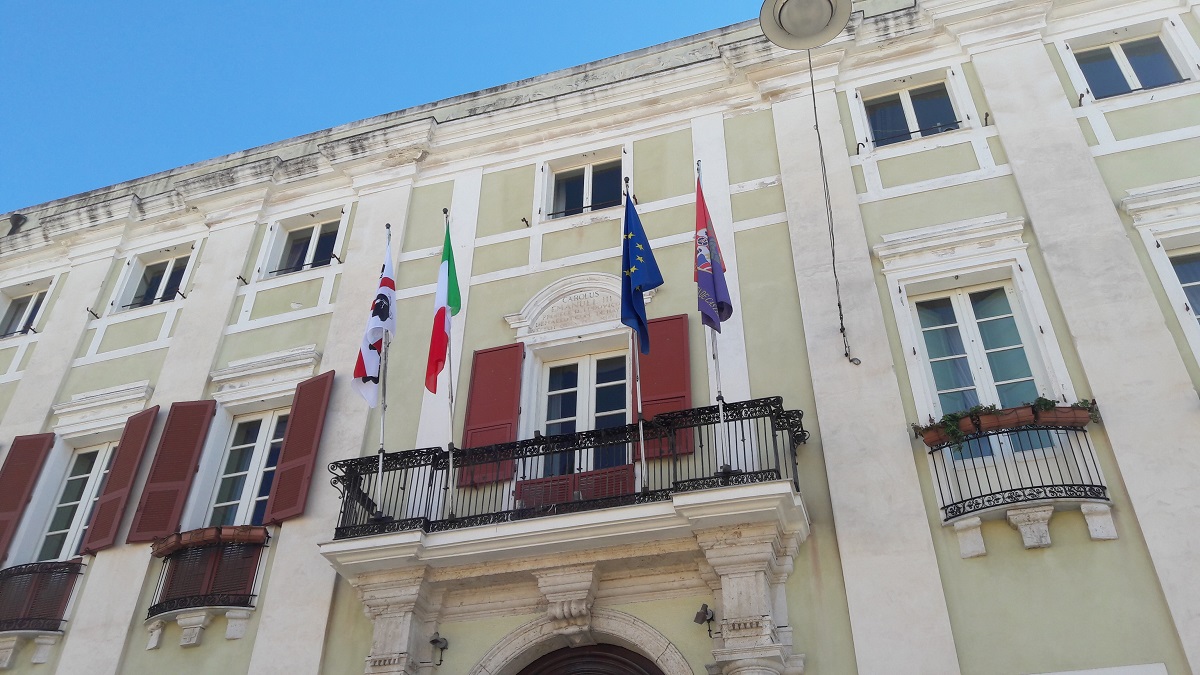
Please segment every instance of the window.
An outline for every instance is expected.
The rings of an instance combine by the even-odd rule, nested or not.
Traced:
[[[620,158],[609,161],[589,164],[555,172],[553,176],[552,202],[549,217],[555,218],[621,205],[622,164]]]
[[[144,307],[155,303],[172,301],[179,295],[182,282],[190,260],[190,255],[179,257],[143,266],[134,283],[132,297],[121,308]]]
[[[0,323],[0,337],[6,337],[30,332],[33,328],[46,296],[46,291],[39,291],[32,294],[14,298],[8,302],[8,306]]]
[[[52,513],[37,555],[37,561],[65,559],[79,555],[92,514],[110,470],[114,454],[111,443],[77,450],[72,456],[68,472]]]
[[[959,412],[981,403],[995,404],[1005,408],[1032,402],[1039,394],[1023,337],[1013,310],[1013,292],[1008,286],[976,289],[957,289],[949,296],[916,300],[914,305],[928,364],[928,374],[932,379],[941,413]]]
[[[1187,306],[1196,318],[1200,321],[1200,253],[1193,253],[1171,258],[1171,262],[1187,299]]]
[[[235,418],[207,522],[207,526],[236,525],[262,525],[288,421],[288,409]]]
[[[1094,97],[1100,99],[1144,89],[1150,89],[1176,83],[1185,80],[1159,37],[1151,36],[1123,42],[1118,42],[1091,49],[1075,52],[1075,58]]]
[[[886,95],[863,100],[874,145],[879,147],[912,139],[914,135],[928,136],[959,128],[959,122],[944,81],[929,85],[905,90]]]
[[[581,431],[624,426],[629,423],[627,414],[629,394],[625,353],[609,353],[600,355],[592,355],[573,360],[548,363],[544,365],[545,401],[545,427],[547,435],[571,434]],[[574,451],[545,456],[543,470],[545,476],[564,475],[580,470],[608,468],[627,464],[625,444],[595,448],[593,457],[577,457]]]
[[[329,265],[334,256],[339,226],[339,220],[319,224],[288,229],[282,239],[281,248],[270,275],[281,275],[309,268],[315,268]]]

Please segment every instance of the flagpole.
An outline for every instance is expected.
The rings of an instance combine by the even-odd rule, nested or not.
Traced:
[[[383,335],[379,374],[381,407],[377,473],[376,480],[376,510],[375,519],[380,520],[384,519],[383,504],[383,482],[385,447],[385,437],[387,406],[387,391],[386,380],[388,351],[390,346],[390,334],[385,330]],[[391,228],[390,223],[385,223],[386,236],[385,255],[391,256]]]
[[[717,331],[707,325],[711,340],[712,351],[715,368],[715,376],[717,392],[716,399],[718,405],[720,433],[718,435],[718,457],[732,463],[728,447],[728,432],[724,409],[724,402],[719,356],[718,338]],[[696,160],[696,170],[698,183],[702,185],[702,177],[701,160]],[[715,227],[709,218],[705,224],[706,231],[709,227]],[[713,237],[709,236],[710,244]]]
[[[640,343],[637,331],[630,327],[634,376],[636,411],[640,452],[639,453],[639,461],[641,472],[641,486],[644,493],[648,488],[648,473],[646,457],[647,451],[644,436],[643,404],[640,377]],[[626,200],[633,199],[629,178],[624,178],[626,190],[625,194]]]
[[[452,360],[453,349],[452,344],[452,314],[448,310],[446,315],[447,349],[446,361],[447,367],[447,387],[449,412],[448,417],[448,442],[447,447],[449,459],[448,477],[450,484],[450,509],[449,514],[451,518],[455,517],[454,507],[455,503],[457,478],[454,472],[454,419],[455,415],[454,404],[454,374]],[[448,208],[443,208],[445,227],[449,230]]]

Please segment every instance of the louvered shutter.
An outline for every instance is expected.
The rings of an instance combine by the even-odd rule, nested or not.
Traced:
[[[54,441],[54,433],[17,436],[13,441],[4,464],[0,471],[0,564],[6,557],[11,543],[33,491],[42,467]]]
[[[216,570],[207,593],[226,595],[250,595],[252,592],[262,546],[255,544],[228,544],[217,548]]]
[[[640,355],[643,419],[649,420],[658,414],[691,408],[690,358],[687,315],[677,315],[648,321],[650,337],[651,353]],[[666,439],[647,441],[647,458],[661,457],[670,453],[669,445]],[[677,434],[675,453],[680,454],[691,454],[694,450],[689,432],[682,431]]]
[[[171,406],[154,459],[127,541],[129,543],[146,542],[172,534],[178,529],[183,510],[216,407],[214,400],[175,403]]]
[[[120,524],[160,406],[155,406],[129,417],[115,452],[110,471],[101,496],[93,513],[82,548],[82,553],[93,554],[114,544]]]
[[[475,448],[517,441],[520,404],[521,374],[525,345],[517,343],[474,352],[463,439],[463,448]],[[458,474],[458,487],[464,487],[487,484],[510,479],[515,471],[512,459],[461,467]]]
[[[334,378],[334,371],[329,371],[300,383],[296,388],[295,394],[264,518],[264,523],[271,524],[301,515],[305,508]]]

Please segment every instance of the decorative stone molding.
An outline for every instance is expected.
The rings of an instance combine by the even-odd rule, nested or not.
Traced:
[[[1088,527],[1089,533],[1092,540],[1116,540],[1118,537],[1110,506],[1106,504],[1096,503],[1082,503],[1081,509]]]
[[[274,156],[241,164],[180,181],[175,184],[175,188],[186,200],[213,195],[235,189],[272,181],[276,170],[283,161],[278,157]]]
[[[382,155],[393,165],[417,161],[428,151],[436,123],[431,116],[422,119],[390,126],[323,144],[318,147],[321,154],[332,164],[336,165],[347,162],[375,157]]]
[[[0,634],[0,670],[8,669],[15,666],[17,655],[26,642],[32,641],[34,648],[29,661],[33,664],[40,664],[49,662],[52,648],[60,642],[63,634],[57,631],[31,631],[13,631]]]
[[[4,635],[0,637],[0,669],[7,669],[11,668],[15,661],[15,656],[23,641],[22,637],[14,635]]]
[[[118,434],[130,416],[143,410],[153,391],[148,380],[103,389],[75,394],[66,402],[53,405],[52,410],[59,420],[54,427],[55,433],[65,439],[108,433]]]
[[[164,620],[160,619],[156,619],[146,623],[145,627],[148,633],[148,638],[146,650],[157,650],[161,645],[162,637],[166,624]]]
[[[1194,218],[1200,215],[1200,178],[1187,179],[1127,190],[1127,196],[1120,201],[1119,207],[1132,218],[1135,226],[1156,223],[1161,223]]]
[[[51,649],[60,642],[62,636],[61,633],[40,634],[33,638],[35,648],[31,658],[31,663],[36,664],[41,664],[46,663],[50,660]]]
[[[437,628],[437,617],[444,591],[430,587],[426,580],[427,568],[424,566],[356,577],[351,583],[358,588],[366,615],[373,621],[373,635],[371,651],[367,659],[365,673],[369,675],[416,675],[419,661],[431,661],[432,649],[428,642],[429,637]]]
[[[1025,219],[1020,217],[1013,218],[1004,213],[911,230],[900,233],[883,235],[883,242],[872,247],[876,256],[884,263],[884,273],[894,273],[901,270],[917,269],[930,264],[953,260],[961,260],[983,253],[993,253],[1000,250],[1024,250],[1027,246],[1022,240]]]
[[[243,638],[247,633],[249,622],[252,612],[248,609],[230,609],[225,612],[226,623],[225,639],[230,640]]]
[[[175,620],[182,630],[181,638],[179,643],[181,647],[191,647],[200,645],[204,629],[211,623],[213,612],[206,608],[198,610],[183,612],[175,616]]]
[[[1034,506],[1007,510],[1007,518],[1010,524],[1020,532],[1025,549],[1049,547],[1051,542],[1048,524],[1054,510],[1054,506]]]
[[[594,602],[598,581],[595,564],[587,564],[535,571],[539,588],[547,602],[547,615],[551,622],[555,633],[564,636],[572,647],[597,644],[591,633],[591,609]]]
[[[215,388],[213,398],[227,408],[236,411],[237,407],[265,400],[290,397],[296,385],[312,376],[322,356],[314,344],[230,362],[228,367],[211,372],[210,377]]]
[[[960,558],[967,559],[986,555],[986,549],[981,530],[981,519],[977,517],[970,517],[954,522],[954,528],[960,549]]]
[[[534,295],[518,313],[504,316],[510,327],[517,330],[517,339],[590,325],[620,320],[621,283],[618,276],[602,273],[585,273],[564,277],[550,284]],[[645,302],[650,302],[657,289],[644,292]]]

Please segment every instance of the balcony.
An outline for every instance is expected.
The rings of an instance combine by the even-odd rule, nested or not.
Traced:
[[[153,548],[154,556],[165,559],[155,595],[156,601],[148,610],[147,619],[199,608],[250,608],[254,606],[254,589],[260,558],[269,538],[265,527],[236,526],[206,528],[172,535],[156,542]]]
[[[944,438],[930,447],[929,453],[943,514],[943,522],[949,522],[981,511],[1047,501],[1109,501],[1105,484],[1089,437],[1084,428],[1088,421],[1086,411],[1082,416],[1070,419],[1057,415],[1052,417],[1042,413],[1035,421],[1019,426],[970,432],[958,444]]]
[[[0,571],[0,632],[19,631],[41,631],[52,632],[61,631],[66,608],[78,577],[82,572],[83,564],[77,561],[67,562],[42,562],[11,567]]]
[[[789,514],[800,509],[795,449],[808,438],[800,411],[785,411],[780,397],[726,404],[723,421],[717,405],[661,414],[644,424],[640,434],[637,424],[565,435],[547,436],[478,448],[454,449],[453,460],[443,448],[427,448],[331,462],[332,482],[341,495],[341,510],[334,541],[391,533],[445,533],[470,527],[515,525],[548,517],[625,508],[634,510],[602,520],[658,522],[660,527],[682,510],[699,508],[705,502],[743,503],[739,509],[749,512],[754,499],[788,502]],[[758,491],[729,489],[771,483]],[[703,518],[721,518],[710,505]],[[531,528],[542,532],[552,529],[544,525]]]

